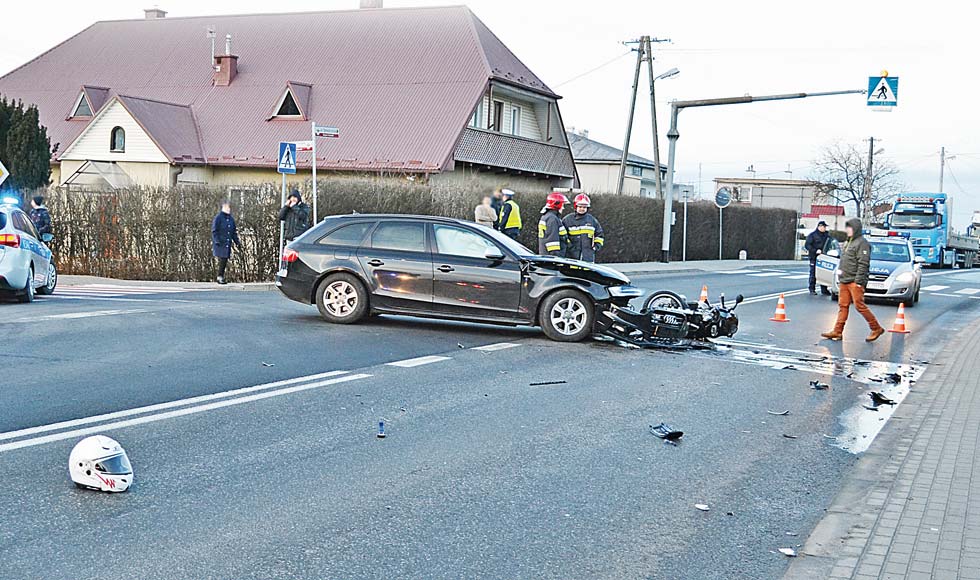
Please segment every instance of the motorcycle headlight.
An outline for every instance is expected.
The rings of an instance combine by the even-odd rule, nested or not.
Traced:
[[[627,297],[631,298],[643,296],[643,291],[636,287],[625,285],[627,286],[620,286],[610,287],[608,290],[611,296],[616,297]]]
[[[911,272],[905,272],[898,275],[896,278],[897,281],[903,283],[911,283],[914,279],[914,274]]]

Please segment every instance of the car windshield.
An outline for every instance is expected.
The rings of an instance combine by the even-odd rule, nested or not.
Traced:
[[[911,260],[907,245],[902,244],[879,242],[872,242],[871,247],[871,260],[891,262],[908,262]]]
[[[909,213],[907,214],[891,214],[889,221],[889,227],[909,229],[929,229],[938,226],[938,217],[934,214],[917,214]]]
[[[536,255],[532,251],[512,239],[504,234],[490,228],[484,226],[483,232],[493,238],[498,243],[520,257],[526,257]]]

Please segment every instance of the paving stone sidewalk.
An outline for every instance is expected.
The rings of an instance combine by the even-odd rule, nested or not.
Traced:
[[[840,494],[805,544],[800,557],[793,562],[784,579],[822,578],[841,579],[980,579],[980,454],[977,449],[980,435],[980,328],[968,328],[952,339],[946,349],[937,356],[854,471],[845,481]]]

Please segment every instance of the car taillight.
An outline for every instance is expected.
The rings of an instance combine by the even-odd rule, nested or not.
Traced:
[[[17,234],[0,234],[0,246],[4,246],[9,247],[16,248],[20,247],[20,236]]]
[[[299,258],[299,254],[294,249],[286,248],[283,253],[282,260],[287,263],[291,263],[297,261]]]

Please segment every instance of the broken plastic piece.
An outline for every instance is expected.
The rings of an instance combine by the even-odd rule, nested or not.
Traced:
[[[769,410],[767,410],[767,413],[771,415],[784,416],[791,414],[789,410],[787,410],[780,412]]]
[[[790,548],[779,548],[779,552],[784,555],[788,557],[796,557],[797,553],[794,549]]]
[[[261,364],[264,367],[274,367],[275,365],[274,363],[270,363],[262,361]]]
[[[529,386],[543,386],[550,385],[567,384],[567,381],[561,380],[559,381],[554,381],[538,382],[530,383]]]
[[[461,349],[463,349],[466,347],[461,343],[457,343],[457,347]]]
[[[786,434],[781,435],[785,438],[790,439],[798,439],[798,436],[794,435]]]
[[[705,511],[706,512],[710,510],[710,507],[706,504],[694,504],[695,508],[701,511]]]
[[[887,397],[881,393],[876,391],[871,391],[869,395],[872,401],[875,406],[884,405],[894,405],[897,403],[895,401]]]
[[[868,410],[875,411],[879,411],[878,407],[876,406],[863,405],[864,408]]]
[[[825,383],[815,380],[811,380],[809,384],[813,389],[818,390],[825,390],[829,388],[829,384]]]
[[[382,420],[379,421],[379,424],[377,438],[381,439],[386,437],[384,422],[383,418]]]
[[[650,432],[659,438],[669,441],[677,441],[683,436],[684,432],[675,429],[663,422],[658,425],[650,425]]]

